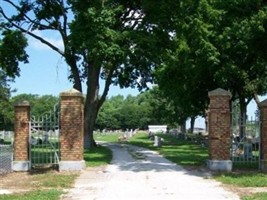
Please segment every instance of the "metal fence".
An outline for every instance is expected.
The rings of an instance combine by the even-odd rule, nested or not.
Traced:
[[[60,158],[60,132],[59,127],[60,129],[59,122],[59,104],[56,104],[53,111],[49,114],[43,116],[37,117],[32,116],[30,126],[30,145],[29,143],[30,154],[31,168],[53,166],[58,165]]]
[[[260,150],[261,152],[260,145],[261,141],[260,140],[260,118],[258,114],[257,114],[252,118],[248,119],[247,116],[241,116],[239,111],[237,108],[238,105],[234,105],[232,108],[232,143],[231,154],[233,163],[236,164],[235,163],[239,165],[244,165],[244,164],[253,166],[255,163],[255,167],[259,167],[260,159]]]
[[[13,145],[0,145],[0,175],[12,172],[12,168],[13,152]]]

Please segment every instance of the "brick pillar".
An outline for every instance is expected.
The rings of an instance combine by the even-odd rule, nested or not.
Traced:
[[[265,100],[260,103],[260,107],[261,125],[261,145],[260,143],[261,147],[261,165],[260,163],[261,170],[266,171],[267,171],[267,100]]]
[[[85,162],[83,158],[83,151],[84,151],[83,147],[84,139],[83,135],[84,131],[84,113],[83,115],[84,103],[83,105],[84,99],[82,93],[74,89],[66,92],[62,92],[60,95],[60,103],[61,107],[60,114],[60,144],[61,160],[59,166],[59,170],[82,170],[85,166]]]
[[[211,170],[228,171],[232,171],[232,163],[230,154],[231,140],[231,124],[230,103],[231,93],[219,88],[208,93],[210,100],[208,117],[209,143],[209,157],[208,166]]]
[[[30,169],[29,152],[29,131],[30,125],[29,127],[30,119],[30,106],[29,102],[25,101],[21,101],[23,102],[17,102],[14,106],[15,111],[14,132],[14,151],[12,167],[14,171],[27,171]]]

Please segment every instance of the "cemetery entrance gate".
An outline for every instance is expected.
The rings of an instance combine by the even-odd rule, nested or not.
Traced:
[[[231,156],[234,166],[240,167],[244,166],[251,167],[260,167],[260,156],[261,140],[260,142],[261,135],[260,117],[259,113],[255,113],[255,116],[249,118],[240,114],[239,104],[233,101],[232,106],[232,125],[231,129],[232,133],[232,137]]]
[[[59,114],[59,104],[54,105],[54,110],[49,113],[42,116],[37,117],[35,116],[31,116],[30,126],[29,149],[31,168],[39,168],[55,166],[59,165],[60,157],[60,137]]]

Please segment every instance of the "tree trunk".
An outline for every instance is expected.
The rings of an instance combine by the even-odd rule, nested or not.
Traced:
[[[90,148],[96,146],[93,135],[93,130],[96,119],[99,109],[100,105],[99,94],[99,81],[100,67],[90,66],[88,70],[88,71],[87,92],[85,104],[85,110],[84,135],[85,137],[84,148]]]
[[[89,148],[95,147],[96,145],[93,135],[93,130],[94,126],[98,111],[97,108],[97,104],[98,100],[97,100],[94,102],[91,101],[86,99],[86,106],[84,107],[88,107],[85,109],[85,113],[84,130],[84,148],[88,149]],[[87,97],[88,99],[88,94]]]
[[[74,89],[75,89],[81,92],[82,92],[82,87],[81,80],[79,72],[76,61],[75,56],[74,56],[69,52],[65,52],[65,59],[67,63],[70,67],[71,72],[73,80],[74,86],[73,85]]]
[[[180,125],[181,127],[181,133],[185,135],[186,133],[186,121],[185,121]]]
[[[194,116],[191,116],[190,125],[190,132],[193,133],[194,132],[195,118]]]
[[[255,92],[254,94],[254,99],[256,103],[258,108],[260,107],[260,101],[258,96]]]

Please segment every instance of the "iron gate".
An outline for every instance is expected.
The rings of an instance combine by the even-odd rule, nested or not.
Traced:
[[[255,113],[255,116],[248,119],[247,116],[241,116],[239,107],[239,103],[233,103],[232,108],[232,138],[231,155],[234,166],[244,166],[258,168],[260,167],[260,146],[261,148],[260,141],[260,118],[259,113]]]
[[[60,158],[60,141],[59,110],[59,106],[58,104],[54,106],[54,111],[46,115],[38,117],[32,116],[30,126],[30,154],[31,168],[44,167],[48,167],[58,165]]]

